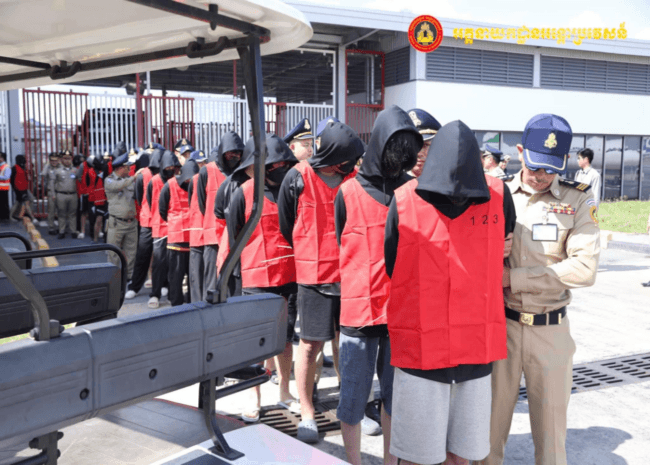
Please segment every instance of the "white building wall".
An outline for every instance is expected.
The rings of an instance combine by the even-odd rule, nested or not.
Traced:
[[[412,81],[408,83],[386,88],[386,105],[395,104],[405,109],[417,107],[427,110],[443,124],[459,118],[474,130],[522,131],[530,117],[540,113],[553,113],[566,118],[575,133],[619,134],[624,135],[650,135],[650,96],[524,88],[479,85],[430,81]]]

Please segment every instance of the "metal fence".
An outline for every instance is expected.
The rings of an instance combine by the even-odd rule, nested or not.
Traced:
[[[0,94],[0,150],[6,154],[10,154],[11,144],[9,133],[9,120],[8,99],[8,95],[7,91],[2,91]]]

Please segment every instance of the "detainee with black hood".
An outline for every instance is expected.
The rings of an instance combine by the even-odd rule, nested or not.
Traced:
[[[174,153],[168,150],[156,149],[153,156],[155,157],[157,151],[162,151],[159,174],[154,175],[147,186],[146,199],[150,206],[153,243],[152,287],[148,304],[149,308],[158,308],[160,298],[168,294],[168,266],[167,253],[168,225],[166,220],[161,217],[159,205],[160,195],[164,185],[180,171],[180,162]]]
[[[361,167],[355,178],[343,184],[335,199],[336,234],[340,249],[341,295],[341,328],[339,358],[341,385],[337,417],[341,422],[342,434],[348,460],[352,465],[361,465],[360,438],[362,421],[376,370],[379,381],[382,401],[381,420],[384,439],[384,464],[397,464],[397,458],[389,454],[393,369],[391,365],[386,313],[390,284],[384,265],[384,233],[388,208],[395,190],[413,178],[405,173],[416,165],[418,153],[423,143],[422,137],[405,111],[394,105],[379,113],[375,122]]]
[[[179,175],[170,178],[161,190],[159,202],[159,212],[162,219],[167,222],[167,259],[168,265],[169,299],[172,306],[177,306],[190,301],[189,297],[184,299],[183,288],[183,280],[189,272],[190,238],[190,213],[188,191],[189,184],[193,176],[199,172],[198,166],[194,160],[187,160],[182,167]]]
[[[514,229],[516,218],[512,196],[503,181],[484,174],[478,144],[472,131],[462,121],[455,121],[442,127],[433,140],[421,176],[397,189],[390,205],[386,224],[384,249],[386,272],[392,278],[387,313],[387,321],[391,346],[391,363],[395,368],[392,405],[392,426],[390,452],[401,459],[401,464],[467,464],[469,460],[481,460],[489,453],[492,362],[507,357],[505,319],[502,288],[503,260],[509,253],[512,242],[504,240]]]
[[[204,254],[203,259],[204,272],[203,289],[203,300],[207,300],[207,291],[216,287],[218,271],[216,266],[219,243],[225,227],[225,219],[218,219],[215,214],[215,205],[217,192],[226,179],[239,165],[244,147],[242,140],[236,132],[232,131],[223,135],[218,146],[211,150],[208,164],[201,169],[198,178],[196,191],[199,209],[204,216],[203,229]]]
[[[290,394],[289,385],[293,354],[292,345],[297,315],[295,300],[289,298],[297,293],[295,265],[292,248],[280,233],[277,202],[281,184],[286,174],[298,161],[287,144],[274,133],[266,136],[267,155],[265,165],[264,198],[261,218],[241,255],[240,262],[243,296],[264,293],[273,293],[286,298],[288,307],[288,322],[286,342],[283,353],[275,357],[275,364],[278,369],[278,377],[280,405],[297,413],[300,407],[298,401]],[[230,246],[234,245],[234,240],[242,229],[252,213],[254,193],[254,180],[250,179],[242,184],[233,194],[226,217]],[[261,405],[261,396],[260,387],[255,387],[255,406],[244,412],[241,418],[247,422],[258,421]]]
[[[310,160],[301,162],[289,171],[282,184],[278,201],[280,230],[294,250],[298,288],[298,309],[301,325],[299,352],[296,361],[295,373],[300,401],[302,420],[298,427],[298,439],[308,442],[318,442],[318,432],[312,398],[316,359],[325,341],[332,340],[337,336],[340,307],[340,289],[339,256],[334,220],[334,200],[342,184],[355,176],[355,164],[364,152],[364,144],[351,128],[341,123],[332,123],[321,133],[321,143],[318,151]]]
[[[253,178],[254,172],[254,140],[251,136],[244,147],[240,163],[230,176],[228,176],[218,189],[215,201],[214,210],[216,219],[225,223],[229,208],[230,202],[235,191],[246,181]],[[217,272],[221,274],[221,268],[230,250],[230,242],[228,230],[224,228],[220,241],[217,256]],[[241,296],[241,274],[240,267],[238,262],[233,270],[228,282],[229,296]]]
[[[152,218],[151,205],[147,199],[145,190],[153,177],[159,173],[161,158],[164,151],[163,147],[158,144],[151,144],[139,157],[138,161],[146,156],[147,166],[140,168],[136,171],[135,190],[135,199],[140,204],[139,221],[139,226],[138,249],[137,249],[133,275],[125,295],[126,300],[134,298],[141,289],[146,281],[151,262],[153,248],[152,225]]]

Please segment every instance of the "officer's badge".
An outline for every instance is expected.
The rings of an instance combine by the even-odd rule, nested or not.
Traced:
[[[308,130],[312,130],[311,129],[310,125],[309,120],[306,119],[304,125],[304,129]]]
[[[557,145],[556,135],[554,133],[550,133],[548,137],[544,143],[544,146],[551,149],[555,148]]]
[[[420,119],[418,117],[415,111],[411,111],[410,110],[409,115],[413,122],[416,127],[420,126],[422,123]]]
[[[595,205],[590,207],[590,216],[591,218],[594,222],[597,225],[599,222],[597,215],[597,208]]]
[[[183,145],[189,145],[186,139],[182,139],[181,144],[181,145],[185,146]]]
[[[201,151],[199,154],[201,159],[202,158],[204,157],[204,153]]]

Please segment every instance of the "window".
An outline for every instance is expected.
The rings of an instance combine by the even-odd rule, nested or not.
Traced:
[[[604,190],[603,198],[607,199],[618,199],[621,194],[621,163],[622,141],[622,137],[618,136],[606,136],[605,141],[604,172],[603,180]]]
[[[387,53],[385,56],[385,86],[390,86],[410,81],[410,46]]]
[[[431,53],[427,54],[426,61],[426,76],[428,80],[473,83],[479,84],[513,86],[520,87],[533,87],[533,55],[499,52],[487,50],[447,47],[443,46]]]
[[[627,196],[628,199],[639,199],[640,164],[641,150],[641,137],[637,136],[624,136],[623,164],[622,185],[622,195]]]
[[[642,174],[641,176],[640,199],[645,200],[650,199],[650,137],[644,137],[642,143],[641,166],[641,170]]]
[[[541,55],[541,63],[540,84],[542,88],[548,88],[634,94],[650,95],[650,65],[592,60],[547,56]]]
[[[572,141],[569,153],[569,158],[567,164],[567,169],[564,178],[571,180],[575,179],[575,174],[580,168],[578,164],[577,157],[577,152],[584,148],[585,148],[585,137],[582,135],[573,135]]]

